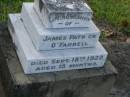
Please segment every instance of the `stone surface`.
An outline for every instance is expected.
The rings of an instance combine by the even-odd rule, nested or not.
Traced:
[[[108,60],[107,62],[103,68],[86,69],[80,70],[64,71],[60,72],[46,73],[29,75],[25,75],[23,71],[15,50],[14,44],[13,44],[10,35],[9,37],[9,32],[5,31],[0,37],[0,45],[3,53],[0,52],[0,62],[2,62],[0,65],[0,69],[2,70],[0,73],[0,75],[2,78],[3,83],[5,91],[6,91],[6,97],[87,97],[107,97],[107,94],[108,96],[110,90],[112,87],[115,80],[115,76],[117,72]]]
[[[16,50],[20,60],[25,73],[28,74],[34,73],[49,72],[66,70],[79,69],[88,68],[101,67],[103,66],[105,62],[107,57],[107,53],[106,51],[98,41],[96,48],[88,48],[74,49],[58,50],[46,51],[38,52],[34,47],[31,40],[30,39],[22,22],[19,14],[11,14],[10,17],[9,29],[14,43],[16,48]]]
[[[89,24],[89,22],[92,18],[92,11],[88,5],[84,2],[82,1],[84,0],[35,0],[35,2],[34,7],[39,16],[43,23],[47,28],[57,28],[74,27],[87,27]]]
[[[75,28],[57,29],[46,29],[41,22],[37,15],[33,9],[33,3],[24,3],[23,6],[21,15],[23,20],[23,22],[37,50],[45,50],[60,49],[73,48],[90,47],[94,47],[96,44],[98,40],[100,35],[100,31],[99,30],[92,21],[90,23],[88,28]]]

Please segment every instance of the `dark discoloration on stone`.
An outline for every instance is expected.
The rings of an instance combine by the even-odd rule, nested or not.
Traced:
[[[75,97],[73,96],[74,92],[75,91],[70,90],[65,90],[62,92],[61,93],[60,97]]]
[[[43,8],[43,4],[42,0],[39,0],[39,6],[40,12],[41,12]]]
[[[5,97],[5,92],[4,94],[3,86],[1,82],[1,78],[0,80],[0,97]]]

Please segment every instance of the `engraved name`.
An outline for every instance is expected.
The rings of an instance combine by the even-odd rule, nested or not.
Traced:
[[[45,36],[43,39],[43,41],[47,41],[50,42],[54,41],[67,40],[77,40],[89,38],[89,39],[92,38],[96,38],[97,35],[93,34],[89,35],[75,35],[63,36],[64,35],[58,36]]]
[[[70,48],[73,47],[71,48],[76,47],[87,47],[89,44],[87,40],[89,39],[93,39],[97,38],[97,35],[93,34],[87,35],[83,34],[85,35],[76,35],[62,36],[63,35],[59,36],[46,36],[43,38],[43,42],[49,42],[49,46],[52,48]]]

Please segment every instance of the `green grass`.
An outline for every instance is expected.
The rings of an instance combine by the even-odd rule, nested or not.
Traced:
[[[88,0],[90,5],[94,12],[95,19],[98,21],[104,20],[102,21],[108,21],[106,22],[118,28],[121,28],[125,26],[130,23],[130,0]],[[21,8],[22,2],[27,1],[33,1],[31,0],[0,0],[0,21],[6,21],[7,19],[7,14],[9,13],[20,12]]]
[[[8,13],[11,13],[20,12],[22,5],[23,2],[25,1],[29,2],[27,1],[33,1],[31,0],[0,0],[0,21],[7,21],[8,17]]]
[[[126,22],[128,25],[130,22],[130,0],[89,0],[89,2],[91,6],[92,10],[93,9],[95,16],[95,17],[97,21],[100,20],[106,21],[112,25],[119,28],[126,26]]]

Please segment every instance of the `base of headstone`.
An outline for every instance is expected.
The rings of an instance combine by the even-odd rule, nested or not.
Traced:
[[[49,73],[37,74],[29,75],[25,75],[22,69],[19,61],[14,48],[13,45],[12,41],[8,35],[10,35],[7,33],[3,33],[2,37],[0,37],[1,42],[0,43],[3,54],[3,56],[5,56],[5,58],[4,58],[0,60],[5,60],[6,57],[6,61],[1,64],[0,66],[1,70],[1,75],[3,84],[7,95],[5,96],[10,97],[107,97],[114,83],[115,79],[115,77],[117,73],[116,69],[112,66],[111,62],[107,61],[104,67],[100,68],[90,69],[78,70],[66,71]]]
[[[50,72],[68,70],[77,69],[92,68],[103,67],[107,57],[107,52],[99,42],[97,43],[95,48],[88,48],[72,49],[54,50],[46,51],[42,51],[40,52],[35,49],[33,44],[26,29],[22,23],[20,14],[10,14],[10,21],[8,27],[13,41],[15,45],[18,56],[23,68],[25,74],[41,73],[46,72]]]

